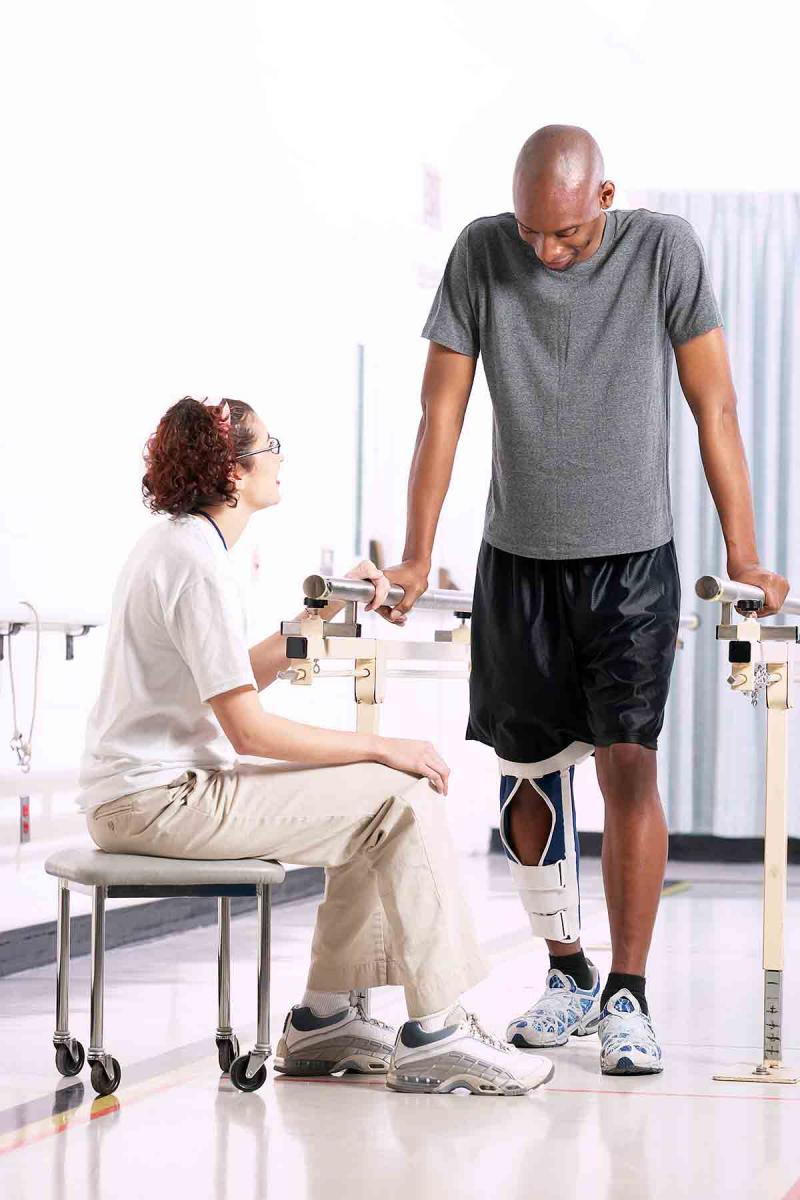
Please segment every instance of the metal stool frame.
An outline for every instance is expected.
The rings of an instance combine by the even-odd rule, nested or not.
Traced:
[[[230,944],[231,897],[256,895],[257,901],[257,1028],[255,1044],[238,1070],[231,1070],[233,1082],[243,1090],[255,1090],[264,1080],[256,1081],[260,1070],[271,1055],[270,1016],[271,884],[191,885],[86,885],[59,877],[56,966],[56,1027],[53,1038],[54,1047],[65,1046],[71,1058],[82,1065],[83,1049],[69,1031],[70,910],[71,889],[92,895],[91,958],[91,1004],[90,1043],[86,1057],[92,1066],[92,1084],[103,1095],[117,1088],[121,1074],[118,1064],[104,1047],[104,977],[106,900],[110,898],[161,898],[177,896],[215,896],[218,900],[218,1019],[216,1035],[221,1067],[226,1042],[231,1060],[239,1062],[238,1044],[230,1024]]]

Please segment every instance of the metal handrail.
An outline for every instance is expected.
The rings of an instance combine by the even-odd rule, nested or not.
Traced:
[[[304,582],[304,595],[310,599],[327,601],[335,600],[368,604],[375,596],[374,585],[368,581],[328,577],[316,574],[307,577]],[[452,590],[428,590],[419,597],[414,605],[415,609],[472,614],[473,598],[470,593]],[[701,624],[699,614],[689,613],[680,616],[680,629],[696,630]],[[401,602],[405,593],[399,585],[392,585],[385,601],[387,606],[393,607]]]
[[[367,581],[333,578],[320,575],[311,575],[304,580],[304,596],[316,600],[338,600],[347,602],[368,603],[374,598],[375,592],[373,584]],[[414,603],[415,610],[429,610],[472,613],[473,596],[469,593],[452,590],[427,590]],[[403,601],[404,589],[398,585],[392,585],[384,603],[391,608]]]
[[[712,575],[705,575],[698,579],[695,586],[695,592],[699,598],[708,601],[734,604],[746,600],[757,600],[763,604],[765,597],[763,590],[755,586],[725,579]],[[788,596],[780,611],[790,614],[800,614],[800,597]]]

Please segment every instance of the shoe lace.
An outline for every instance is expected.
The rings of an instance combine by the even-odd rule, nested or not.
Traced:
[[[480,1023],[476,1015],[472,1013],[466,1013],[466,1022],[469,1033],[481,1041],[490,1046],[501,1051],[508,1052],[510,1048],[506,1042],[500,1040],[487,1032]]]
[[[644,1029],[644,1040],[656,1040],[650,1017],[643,1013],[625,1015],[624,1017],[617,1014],[611,1014],[615,1019],[608,1033],[611,1038],[627,1041],[636,1040],[642,1041]]]
[[[395,1033],[392,1026],[374,1017],[366,1012],[364,1001],[360,996],[356,1001],[354,1005],[359,1016],[362,1020],[370,1024],[390,1033]]]
[[[544,1010],[556,1014],[566,1015],[570,1010],[573,993],[559,989],[547,990],[526,1012],[525,1016],[532,1016]]]

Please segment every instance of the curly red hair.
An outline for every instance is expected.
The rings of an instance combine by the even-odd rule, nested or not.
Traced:
[[[146,472],[142,480],[143,501],[152,512],[163,512],[175,516],[193,512],[202,507],[224,504],[235,507],[237,503],[234,474],[238,456],[253,448],[255,438],[251,418],[254,410],[242,401],[224,400],[217,406],[210,406],[200,400],[186,396],[169,408],[161,419],[155,432],[147,441],[144,454]],[[229,421],[222,416],[225,403],[231,412]],[[250,469],[250,463],[246,459],[242,469]]]

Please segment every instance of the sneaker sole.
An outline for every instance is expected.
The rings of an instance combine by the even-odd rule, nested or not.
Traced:
[[[361,1074],[374,1075],[384,1074],[388,1071],[392,1048],[387,1047],[384,1051],[373,1047],[366,1048],[341,1046],[335,1049],[332,1057],[320,1057],[289,1054],[282,1038],[273,1063],[275,1071],[287,1075],[303,1077],[329,1075],[347,1071]]]
[[[386,1081],[387,1089],[402,1093],[425,1094],[447,1094],[459,1090],[468,1090],[472,1095],[515,1096],[524,1096],[550,1081],[553,1077],[555,1069],[551,1064],[548,1074],[532,1084],[525,1086],[517,1080],[507,1076],[505,1080],[490,1081],[480,1076],[464,1072],[443,1079],[427,1076],[398,1073],[390,1069]]]
[[[636,1065],[633,1061],[627,1058],[621,1058],[614,1067],[606,1067],[601,1064],[601,1074],[608,1076],[617,1076],[648,1075],[663,1073],[663,1065],[652,1067]]]
[[[553,1048],[566,1045],[572,1037],[585,1037],[597,1033],[601,1017],[600,1014],[586,1025],[581,1023],[568,1033],[554,1040],[528,1041],[522,1032],[517,1032],[512,1038],[508,1039],[511,1044],[520,1049],[534,1049]]]

